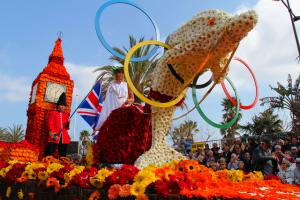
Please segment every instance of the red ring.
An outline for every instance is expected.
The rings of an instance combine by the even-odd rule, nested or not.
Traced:
[[[246,110],[253,108],[256,104],[258,100],[258,84],[255,76],[253,72],[247,63],[240,58],[236,57],[232,59],[235,60],[236,60],[243,64],[248,70],[250,73],[254,81],[255,85],[256,93],[255,100],[249,105],[240,105],[240,108]],[[221,84],[221,85],[228,99],[235,105],[236,105],[236,100],[233,99],[226,88],[226,87],[223,81]]]

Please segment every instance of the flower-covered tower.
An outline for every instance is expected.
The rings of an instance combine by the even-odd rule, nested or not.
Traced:
[[[61,93],[66,92],[66,113],[70,114],[74,83],[66,69],[64,65],[64,60],[63,53],[61,45],[62,41],[61,38],[57,38],[54,48],[49,58],[48,64],[36,78],[33,82],[32,85],[28,107],[27,114],[28,119],[25,139],[29,142],[39,147],[40,155],[42,157],[47,144],[48,134],[48,128],[47,123],[49,111],[54,110],[56,106],[56,103]]]

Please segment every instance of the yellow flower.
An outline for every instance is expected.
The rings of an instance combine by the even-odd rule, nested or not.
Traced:
[[[37,177],[36,173],[32,170],[28,172],[28,179],[32,180],[36,180],[37,178]]]
[[[155,173],[151,171],[145,170],[143,170],[141,171],[135,176],[134,181],[137,183],[142,183],[142,181],[144,185],[148,185],[153,182],[154,182],[160,178],[156,177]]]
[[[130,194],[136,196],[140,196],[138,195],[144,194],[146,187],[146,186],[140,183],[133,183],[130,189]]]
[[[13,165],[17,163],[22,163],[20,161],[16,160],[10,160],[8,161],[9,165]]]
[[[257,179],[258,180],[264,180],[264,177],[261,171],[255,171],[253,172],[255,176]]]
[[[243,179],[244,175],[243,171],[239,170],[228,170],[227,175],[228,179],[233,182],[241,182]]]
[[[12,188],[10,187],[8,187],[6,191],[6,197],[9,198],[10,198],[11,192],[12,192]]]
[[[17,194],[17,195],[19,199],[23,199],[24,197],[24,195],[22,189],[20,189],[20,190]]]
[[[90,180],[91,185],[92,185],[98,189],[102,188],[103,184],[103,181],[102,181],[95,177],[90,177],[89,182]]]
[[[86,156],[87,166],[88,167],[92,166],[94,163],[93,150],[92,146],[90,147],[89,148]]]
[[[47,167],[47,172],[50,174],[53,172],[57,171],[65,166],[62,165],[57,163],[53,163],[51,164]]]
[[[64,174],[65,184],[66,185],[72,180],[73,176],[77,174],[82,172],[83,171],[85,167],[83,166],[75,166],[74,169],[73,169],[68,173],[66,173]]]
[[[39,168],[43,168],[46,166],[42,163],[30,163],[25,167],[25,171],[34,170]]]
[[[42,181],[46,181],[49,176],[48,172],[46,171],[40,171],[38,174],[38,179]]]
[[[111,170],[106,169],[108,168],[104,168],[100,170],[99,170],[95,176],[95,177],[101,181],[102,182],[104,182],[106,177],[107,177],[113,173],[113,171]]]

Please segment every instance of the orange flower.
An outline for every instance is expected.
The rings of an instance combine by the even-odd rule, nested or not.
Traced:
[[[148,196],[145,194],[141,194],[137,196],[136,199],[137,200],[149,200]]]
[[[186,173],[193,172],[198,172],[200,169],[200,167],[197,161],[195,160],[183,160],[179,161],[176,165],[176,169],[177,171],[181,171]]]
[[[24,176],[22,176],[18,178],[15,180],[19,183],[22,183],[27,181],[28,179],[28,177]]]
[[[91,194],[88,199],[89,200],[99,200],[100,199],[100,195],[99,191],[96,190],[92,193]]]
[[[121,185],[117,184],[113,184],[109,189],[108,191],[108,195],[109,199],[117,199],[119,195],[119,193],[121,189]]]
[[[123,185],[120,189],[119,194],[120,197],[128,197],[130,194],[130,185],[128,184]]]
[[[49,187],[53,187],[57,185],[58,183],[59,185],[59,182],[56,178],[52,177],[50,178],[48,178],[46,182],[46,187],[48,188]]]

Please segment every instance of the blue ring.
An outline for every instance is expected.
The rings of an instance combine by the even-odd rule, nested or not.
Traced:
[[[102,13],[104,10],[104,9],[113,4],[121,3],[130,5],[138,9],[146,15],[150,20],[156,32],[156,40],[159,41],[160,41],[160,33],[157,25],[155,21],[150,17],[148,13],[141,8],[136,4],[133,2],[125,0],[112,0],[103,4],[98,10],[96,14],[95,21],[95,27],[98,38],[102,44],[110,53],[119,58],[124,60],[125,58],[125,56],[121,54],[116,51],[107,43],[102,34],[99,21]],[[150,54],[140,57],[132,57],[130,60],[130,61],[135,62],[140,62],[145,61],[152,57],[155,54],[159,47],[157,46],[156,46],[148,53]]]

